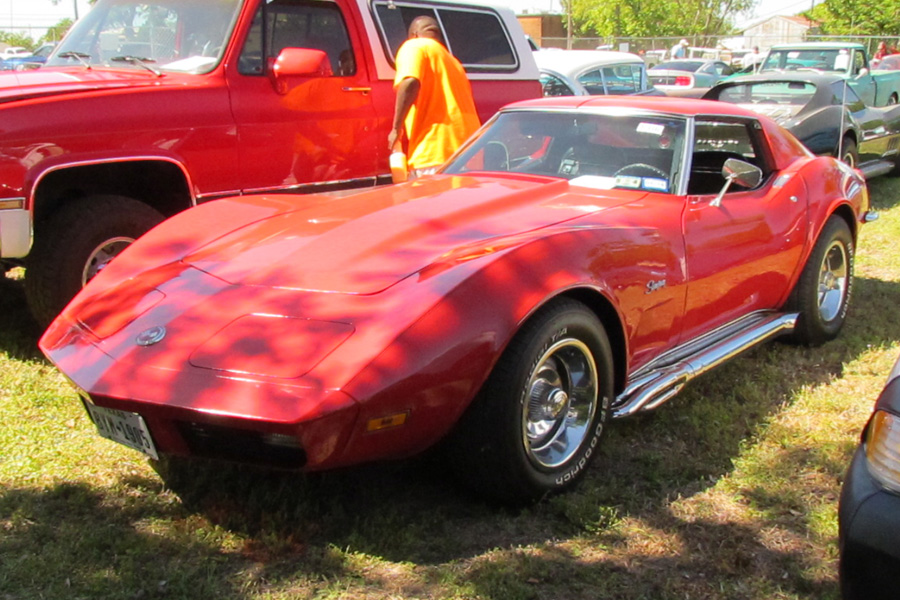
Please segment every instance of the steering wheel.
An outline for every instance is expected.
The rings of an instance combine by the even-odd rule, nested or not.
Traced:
[[[634,163],[622,167],[616,171],[613,175],[615,177],[622,175],[626,175],[630,174],[634,175],[638,175],[638,173],[630,173],[630,171],[640,171],[642,170],[650,172],[653,176],[657,176],[664,179],[668,179],[669,175],[660,169],[651,165],[643,163]]]

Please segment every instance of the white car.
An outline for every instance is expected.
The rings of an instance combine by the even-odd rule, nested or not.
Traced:
[[[640,56],[625,52],[597,50],[542,50],[533,54],[539,69],[544,96],[630,95],[661,95],[648,82],[646,65]]]
[[[10,47],[0,51],[0,58],[6,59],[15,57],[24,56],[29,56],[33,53],[31,51],[23,47]]]

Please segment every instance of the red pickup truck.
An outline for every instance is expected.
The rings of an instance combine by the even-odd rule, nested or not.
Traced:
[[[25,265],[25,295],[38,322],[47,323],[94,274],[131,242],[161,220],[195,204],[226,196],[264,192],[308,192],[375,185],[391,181],[387,140],[393,109],[393,58],[413,17],[432,14],[441,25],[446,43],[468,70],[482,121],[507,102],[541,95],[537,68],[521,28],[510,10],[462,3],[401,0],[101,0],[75,26],[40,70],[0,73],[0,260],[5,267]]]

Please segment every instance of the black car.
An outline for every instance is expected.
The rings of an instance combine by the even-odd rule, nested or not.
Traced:
[[[843,600],[895,600],[900,592],[900,359],[898,359],[876,404],[874,412],[866,426],[844,482],[839,505],[840,580]]]
[[[814,154],[837,156],[847,163],[860,169],[868,179],[898,169],[900,138],[900,106],[876,107],[867,106],[841,76],[804,73],[772,73],[737,77],[716,85],[705,94],[703,98],[734,103],[774,119],[790,131]]]

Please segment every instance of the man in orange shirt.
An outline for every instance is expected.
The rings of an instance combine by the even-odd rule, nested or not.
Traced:
[[[440,42],[441,34],[438,23],[433,17],[421,16],[413,20],[409,29],[409,38],[398,50],[396,58],[396,74],[394,85],[397,96],[392,128],[388,138],[392,151],[405,130],[408,141],[407,155],[411,178],[435,172],[464,141],[474,133],[480,125],[469,82],[462,66]]]

